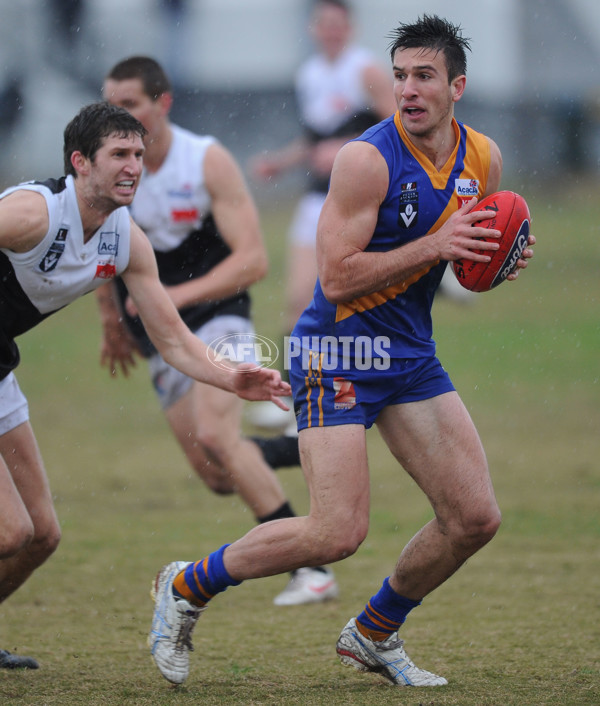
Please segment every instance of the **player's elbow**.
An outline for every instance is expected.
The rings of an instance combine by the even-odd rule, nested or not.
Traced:
[[[268,257],[263,251],[257,259],[256,266],[256,272],[257,280],[262,280],[267,276],[269,268]]]
[[[268,273],[269,266],[267,254],[263,251],[257,251],[252,253],[251,257],[246,259],[244,266],[248,286],[265,278]]]
[[[319,280],[323,294],[328,301],[333,304],[338,304],[348,300],[346,288],[342,286],[340,278],[333,268],[323,268],[319,275]]]

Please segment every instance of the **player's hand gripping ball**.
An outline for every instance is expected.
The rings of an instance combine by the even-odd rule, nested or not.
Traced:
[[[493,252],[486,251],[491,257],[490,262],[479,262],[463,259],[452,262],[455,275],[461,285],[468,290],[475,292],[489,291],[500,284],[514,271],[523,251],[527,247],[531,221],[529,209],[524,198],[518,194],[511,191],[499,191],[484,198],[475,206],[476,210],[492,210],[496,212],[495,217],[475,223],[477,227],[499,230],[502,234],[499,239],[490,238],[489,242],[496,240],[499,244],[499,249]]]

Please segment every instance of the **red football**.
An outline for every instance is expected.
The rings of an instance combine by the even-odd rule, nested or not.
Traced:
[[[452,262],[454,272],[459,282],[464,288],[476,292],[488,291],[500,284],[514,271],[517,262],[527,245],[530,228],[530,213],[525,198],[511,191],[499,191],[484,198],[475,206],[475,210],[494,210],[497,216],[488,220],[479,221],[473,225],[483,228],[501,230],[502,236],[498,239],[490,238],[488,242],[497,241],[500,246],[496,252],[485,251],[492,259],[488,262],[475,262],[471,260],[463,259]]]

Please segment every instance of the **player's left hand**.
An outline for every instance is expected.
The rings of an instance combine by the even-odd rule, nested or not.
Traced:
[[[507,276],[507,280],[513,280],[517,279],[520,270],[526,268],[528,264],[528,260],[534,256],[534,252],[532,246],[536,244],[536,239],[534,235],[530,234],[528,238],[528,247],[524,249],[521,258],[517,261],[515,269],[512,273]]]
[[[128,377],[131,369],[137,366],[136,356],[141,354],[132,336],[124,326],[120,325],[118,328],[114,326],[105,326],[103,332],[100,351],[100,365],[107,368],[112,376],[116,376],[120,372],[124,377]]]
[[[290,408],[279,398],[291,396],[291,386],[282,380],[279,371],[271,369],[259,367],[251,363],[243,363],[238,365],[234,373],[234,390],[239,397],[250,401],[269,400],[286,412]]]

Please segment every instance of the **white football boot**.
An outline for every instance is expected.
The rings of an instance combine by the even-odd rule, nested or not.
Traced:
[[[161,674],[173,684],[181,684],[187,679],[189,672],[189,652],[193,650],[191,638],[194,627],[204,608],[194,606],[184,599],[178,599],[173,596],[172,587],[174,578],[188,566],[190,562],[177,561],[164,566],[158,573],[152,585],[151,596],[155,603],[152,625],[148,640],[152,656]]]
[[[322,570],[306,567],[294,571],[290,580],[286,587],[273,601],[275,606],[288,606],[322,602],[338,597],[339,591],[333,572],[329,567]]]
[[[424,670],[417,668],[407,655],[403,647],[403,642],[395,632],[387,640],[380,642],[375,642],[363,636],[357,629],[355,618],[352,618],[343,629],[338,639],[336,649],[342,664],[353,667],[359,671],[379,673],[398,686],[410,686],[421,687],[442,686],[448,684],[446,679]]]

